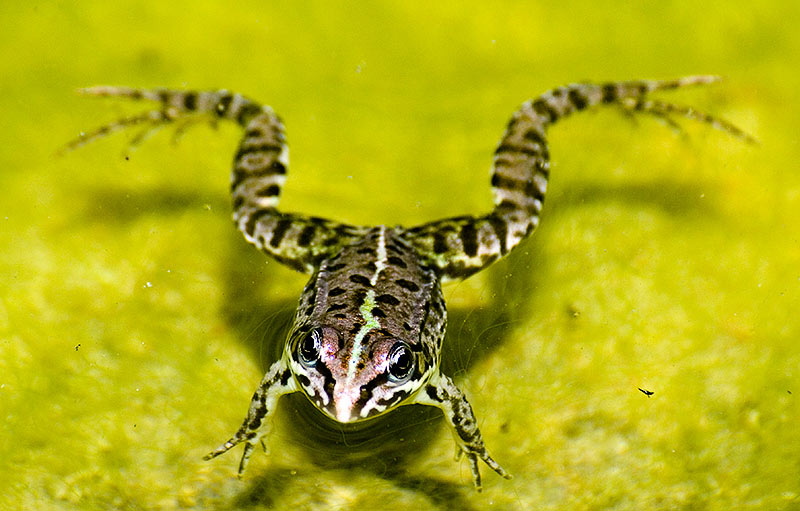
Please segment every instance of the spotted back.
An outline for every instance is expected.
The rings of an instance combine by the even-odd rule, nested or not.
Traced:
[[[438,367],[441,343],[445,334],[446,313],[439,283],[435,271],[420,265],[414,250],[397,230],[379,226],[323,263],[304,289],[286,351],[292,362],[292,368],[300,386],[320,409],[341,422],[351,422],[374,416],[391,408],[418,390]]]

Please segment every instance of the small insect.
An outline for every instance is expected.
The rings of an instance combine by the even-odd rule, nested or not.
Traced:
[[[439,368],[446,323],[446,311],[441,289],[442,283],[467,277],[487,267],[511,251],[538,227],[550,173],[550,156],[545,132],[555,123],[569,115],[599,105],[614,105],[626,112],[652,115],[677,128],[673,116],[701,121],[745,140],[752,140],[735,126],[691,108],[650,99],[650,93],[717,81],[713,76],[694,76],[674,80],[612,82],[598,85],[582,83],[556,88],[522,104],[513,115],[494,153],[490,183],[495,207],[484,215],[447,218],[412,227],[358,226],[276,209],[288,169],[288,152],[282,122],[271,109],[241,95],[223,90],[202,92],[161,89],[147,90],[119,87],[95,87],[82,90],[84,94],[154,101],[156,108],[119,120],[77,138],[66,147],[70,150],[118,130],[141,125],[146,127],[131,143],[138,144],[155,129],[174,123],[179,135],[190,122],[224,119],[235,122],[245,131],[234,157],[230,186],[234,222],[247,241],[276,260],[311,277],[302,292],[280,359],[270,367],[252,398],[246,418],[232,437],[205,457],[210,460],[240,444],[245,444],[238,471],[242,475],[254,448],[267,434],[280,395],[301,391],[322,413],[343,424],[364,421],[404,405],[421,404],[439,407],[455,434],[458,454],[467,456],[475,487],[481,489],[480,460],[505,479],[512,477],[488,453],[471,406],[463,392]]]
[[[654,394],[654,392],[652,391],[640,388],[638,388],[638,390],[648,397],[648,398]]]

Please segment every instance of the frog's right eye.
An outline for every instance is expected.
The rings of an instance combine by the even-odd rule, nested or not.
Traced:
[[[321,342],[321,332],[318,328],[311,331],[302,338],[298,344],[297,350],[298,358],[302,365],[308,368],[315,366],[320,356]]]

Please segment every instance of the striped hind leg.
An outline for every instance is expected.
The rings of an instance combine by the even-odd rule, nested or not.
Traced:
[[[550,126],[573,113],[600,105],[616,105],[631,113],[646,113],[663,119],[677,127],[674,117],[683,117],[702,122],[748,142],[755,140],[730,123],[688,107],[652,100],[648,96],[651,92],[711,83],[719,79],[712,76],[695,76],[665,81],[642,81],[612,82],[599,85],[589,84],[574,84],[557,88],[523,104],[513,115],[496,149],[491,174],[491,184],[495,206],[490,213],[479,217],[463,216],[436,221],[408,229],[406,235],[427,263],[437,268],[443,279],[463,278],[481,270],[512,250],[538,226],[549,179],[550,157],[546,134]]]
[[[363,233],[365,229],[320,218],[279,212],[277,206],[288,168],[288,152],[282,122],[270,107],[261,105],[241,95],[224,90],[200,92],[163,89],[146,90],[133,88],[100,86],[80,90],[85,95],[108,97],[120,97],[136,100],[147,100],[159,103],[158,107],[108,124],[80,136],[66,145],[65,150],[74,149],[115,132],[138,126],[146,128],[133,139],[134,144],[140,142],[154,130],[169,124],[177,125],[179,130],[190,123],[204,121],[213,123],[220,119],[234,121],[245,131],[234,158],[230,187],[234,211],[233,220],[244,236],[246,240],[277,260],[299,271],[311,273],[322,259]]]

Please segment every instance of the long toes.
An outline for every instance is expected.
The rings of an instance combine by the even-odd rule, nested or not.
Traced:
[[[209,460],[218,456],[226,452],[238,444],[242,440],[235,437],[232,437],[213,451],[207,454],[202,458],[205,460]]]
[[[487,454],[484,456],[482,456],[483,461],[493,470],[502,477],[506,479],[510,479],[513,477],[507,472],[494,460]]]
[[[479,470],[478,459],[476,455],[471,453],[467,453],[467,458],[469,462],[471,471],[473,478],[473,482],[475,487],[478,492],[482,491],[481,475]]]

